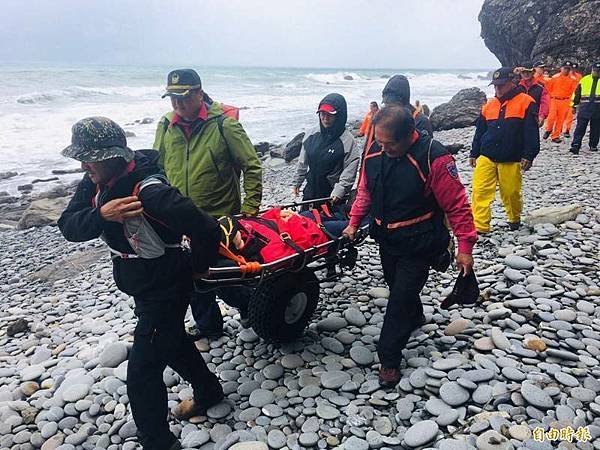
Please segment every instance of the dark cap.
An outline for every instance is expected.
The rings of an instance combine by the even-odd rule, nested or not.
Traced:
[[[523,71],[533,71],[535,66],[532,61],[527,61],[523,63],[521,67]]]
[[[577,66],[572,63],[572,62],[567,60],[567,61],[564,62],[561,66],[562,67],[564,67],[573,68]]]
[[[197,72],[192,69],[177,69],[170,72],[167,77],[167,83],[166,92],[162,95],[162,99],[167,96],[185,97],[193,90],[202,88],[201,80]]]
[[[542,61],[541,60],[534,63],[534,68],[538,68],[537,67],[541,68],[545,68],[546,66],[546,64]]]
[[[600,70],[600,61],[595,63],[592,66],[592,70],[596,70],[596,71]]]
[[[74,124],[72,128],[72,136],[71,145],[62,150],[62,155],[83,162],[98,162],[114,158],[121,157],[128,162],[134,159],[134,151],[128,148],[125,133],[121,127],[115,122],[107,118],[95,116],[83,119]]]
[[[516,75],[511,67],[502,67],[495,71],[494,71],[490,85],[502,85],[508,82],[515,82],[516,78]]]
[[[404,106],[408,106],[410,103],[410,87],[408,79],[403,75],[393,75],[388,81],[382,92],[382,102],[386,104],[393,103],[399,103]]]
[[[462,276],[461,272],[456,281],[452,292],[442,301],[441,306],[442,309],[449,309],[453,304],[467,305],[476,303],[479,297],[480,291],[476,277],[472,269],[467,276]]]

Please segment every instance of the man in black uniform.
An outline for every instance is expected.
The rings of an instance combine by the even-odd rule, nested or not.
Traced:
[[[362,220],[370,213],[373,218],[370,234],[378,242],[385,280],[391,291],[377,348],[380,361],[379,381],[382,386],[391,387],[399,383],[402,354],[413,330],[424,323],[423,309],[419,295],[428,278],[430,267],[446,270],[438,263],[447,252],[450,236],[444,222],[445,215],[458,241],[457,265],[464,275],[469,274],[473,265],[472,250],[477,238],[470,207],[453,158],[443,146],[425,133],[416,131],[411,111],[401,106],[385,106],[374,118],[375,136],[382,151],[368,154],[363,164],[357,195],[352,207],[349,225],[343,233],[353,240]]]
[[[582,141],[587,129],[588,123],[590,124],[589,147],[591,151],[597,151],[600,137],[600,61],[593,64],[591,73],[581,79],[574,93],[572,105],[576,109],[577,115],[577,123],[573,139],[570,150],[571,153],[578,154],[581,147]]]
[[[162,378],[164,369],[168,364],[193,386],[194,399],[177,407],[174,415],[181,417],[199,414],[224,398],[219,380],[209,371],[201,354],[186,337],[184,319],[192,289],[192,272],[204,272],[216,258],[220,233],[217,221],[195,207],[192,201],[167,184],[158,167],[158,152],[151,150],[133,151],[127,147],[124,131],[112,120],[101,117],[90,117],[77,122],[72,129],[72,144],[63,150],[63,155],[80,161],[85,174],[67,208],[60,217],[58,224],[63,235],[68,241],[81,242],[101,237],[107,244],[112,254],[114,278],[118,288],[134,298],[138,322],[134,332],[134,343],[129,356],[127,379],[127,391],[141,443],[145,449],[181,449],[180,443],[170,431],[167,419],[167,392]],[[185,254],[179,245],[184,234],[191,239],[191,258]]]

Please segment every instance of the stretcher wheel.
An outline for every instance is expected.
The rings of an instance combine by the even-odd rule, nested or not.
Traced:
[[[267,342],[287,342],[295,340],[302,335],[317,306],[319,298],[319,281],[312,270],[304,270],[298,273],[289,273],[273,279],[267,280],[253,292],[249,305],[249,320],[255,332]]]

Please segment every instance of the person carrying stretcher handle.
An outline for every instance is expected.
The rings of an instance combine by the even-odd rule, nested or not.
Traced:
[[[359,223],[369,212],[373,218],[370,234],[378,242],[385,281],[390,289],[390,296],[378,345],[378,352],[381,365],[379,376],[380,385],[388,387],[394,386],[399,382],[402,352],[413,330],[424,323],[423,309],[419,295],[427,280],[430,267],[435,267],[440,255],[447,252],[450,236],[443,220],[446,215],[458,242],[457,266],[465,277],[473,268],[472,249],[477,239],[472,213],[453,158],[442,145],[426,134],[415,131],[415,122],[409,110],[399,106],[386,106],[374,117],[375,137],[382,151],[371,152],[365,157],[356,199],[352,207],[350,223],[343,232],[351,240],[355,239]]]
[[[64,237],[71,242],[85,242],[101,237],[111,252],[114,279],[118,289],[133,297],[137,322],[127,368],[127,392],[140,443],[147,450],[181,449],[181,444],[169,428],[167,394],[162,372],[168,365],[192,386],[193,397],[180,403],[173,411],[176,418],[183,419],[202,414],[225,397],[218,379],[209,369],[197,348],[185,335],[184,320],[193,287],[192,272],[204,272],[217,260],[220,231],[216,220],[196,207],[190,199],[168,184],[158,165],[159,153],[153,150],[133,151],[128,147],[124,130],[112,120],[102,117],[91,117],[80,120],[72,127],[72,144],[64,149],[62,154],[81,162],[82,169],[86,172],[69,204],[58,220],[58,225]],[[182,235],[188,235],[191,241],[191,254],[186,254],[181,247]]]

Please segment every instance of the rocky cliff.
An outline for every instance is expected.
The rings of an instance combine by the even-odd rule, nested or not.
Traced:
[[[486,45],[498,58],[503,65],[514,66],[528,60],[542,60],[553,67],[557,67],[566,60],[575,61],[585,69],[593,62],[600,60],[600,0],[485,0],[479,18],[482,30],[481,35]]]

